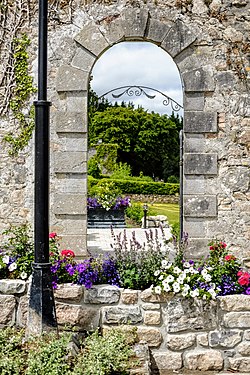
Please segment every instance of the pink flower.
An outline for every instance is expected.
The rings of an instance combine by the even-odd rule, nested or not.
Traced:
[[[71,250],[65,250],[67,249],[61,251],[61,256],[70,257],[75,257],[75,253]]]
[[[233,255],[227,255],[223,258],[227,261],[236,260],[236,257]]]
[[[242,276],[243,275],[243,271],[241,270],[239,270],[237,274],[237,276]]]
[[[224,242],[220,242],[219,244],[222,248],[226,248],[227,244]]]
[[[52,232],[50,233],[49,234],[49,238],[53,238],[52,239],[56,237],[57,235],[57,233],[56,232]]]
[[[241,276],[239,277],[238,281],[241,286],[248,286],[250,282],[250,274],[247,272],[243,272]]]

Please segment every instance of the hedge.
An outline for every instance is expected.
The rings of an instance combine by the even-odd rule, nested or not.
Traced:
[[[165,195],[175,195],[179,194],[179,183],[150,182],[144,181],[122,180],[108,178],[104,178],[100,180],[91,178],[91,182],[89,178],[89,186],[93,186],[97,184],[99,185],[103,183],[111,182],[112,181],[115,185],[121,192],[123,194],[144,194]]]

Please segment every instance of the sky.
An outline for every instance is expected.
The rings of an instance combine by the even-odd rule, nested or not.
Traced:
[[[97,61],[93,68],[91,86],[94,91],[100,96],[112,89],[123,86],[131,86],[136,85],[150,87],[160,91],[182,105],[183,101],[183,97],[182,86],[179,73],[177,68],[171,57],[161,48],[149,42],[122,42],[112,47],[103,54]],[[172,107],[163,105],[163,101],[165,97],[147,89],[146,92],[150,95],[156,95],[154,99],[148,99],[145,95],[135,96],[129,96],[125,94],[119,99],[114,99],[111,94],[105,97],[110,101],[116,101],[121,102],[122,100],[127,102],[132,101],[137,109],[138,104],[145,109],[163,114],[172,114]],[[114,94],[122,93],[125,90],[117,90]],[[182,116],[182,111],[177,112]]]

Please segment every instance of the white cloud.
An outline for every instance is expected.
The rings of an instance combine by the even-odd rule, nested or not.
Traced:
[[[122,42],[112,47],[102,55],[96,63],[92,71],[93,79],[91,83],[92,88],[96,91],[98,95],[102,95],[108,91],[118,87],[130,85],[138,85],[151,87],[160,91],[182,104],[182,87],[179,73],[177,68],[171,57],[163,50],[152,43],[142,42]],[[158,94],[155,99],[148,99],[143,95],[136,97],[130,97],[126,95],[122,96],[121,100],[134,102],[135,106],[141,105],[146,109],[161,113],[172,113],[171,107],[167,107],[162,104],[164,97]],[[111,95],[107,99],[112,100]],[[151,94],[156,94],[152,92],[146,91]]]

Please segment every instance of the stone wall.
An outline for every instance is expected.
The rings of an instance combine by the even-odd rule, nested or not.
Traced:
[[[51,229],[62,235],[62,246],[74,249],[78,255],[86,255],[87,133],[87,101],[89,78],[94,64],[107,49],[122,41],[146,41],[156,44],[172,57],[178,68],[183,83],[184,107],[184,230],[189,233],[190,242],[189,255],[195,257],[202,255],[209,239],[216,237],[221,238],[234,247],[235,254],[245,258],[249,257],[250,232],[249,225],[249,169],[250,119],[249,100],[250,64],[249,59],[250,43],[249,39],[250,21],[249,17],[250,3],[245,0],[169,0],[147,1],[143,0],[73,1],[58,10],[50,9],[48,53],[48,98],[52,101],[51,112]],[[0,169],[2,178],[0,182],[0,229],[5,228],[8,223],[29,220],[32,216],[32,193],[33,187],[32,142],[21,158],[10,160],[5,149],[1,149]],[[32,62],[33,74],[37,77],[37,23],[35,15],[27,26],[32,42],[29,51]],[[0,118],[0,138],[15,127],[12,118]],[[22,183],[18,176],[26,177]]]
[[[137,327],[137,339],[139,343],[147,343],[151,354],[151,365],[152,373],[165,374],[167,370],[176,371],[184,368],[191,371],[199,370],[204,371],[211,371],[228,370],[234,372],[243,372],[250,374],[250,296],[244,295],[236,295],[220,297],[215,301],[208,303],[202,300],[184,299],[177,296],[169,295],[161,296],[152,294],[150,290],[139,291],[124,289],[106,285],[94,286],[88,290],[81,286],[63,284],[55,291],[56,309],[58,323],[61,328],[66,326],[76,330],[92,330],[100,326],[104,329],[110,329],[122,324],[124,329],[129,330],[133,327]],[[25,328],[27,313],[27,286],[23,280],[0,280],[0,327],[14,325]]]

